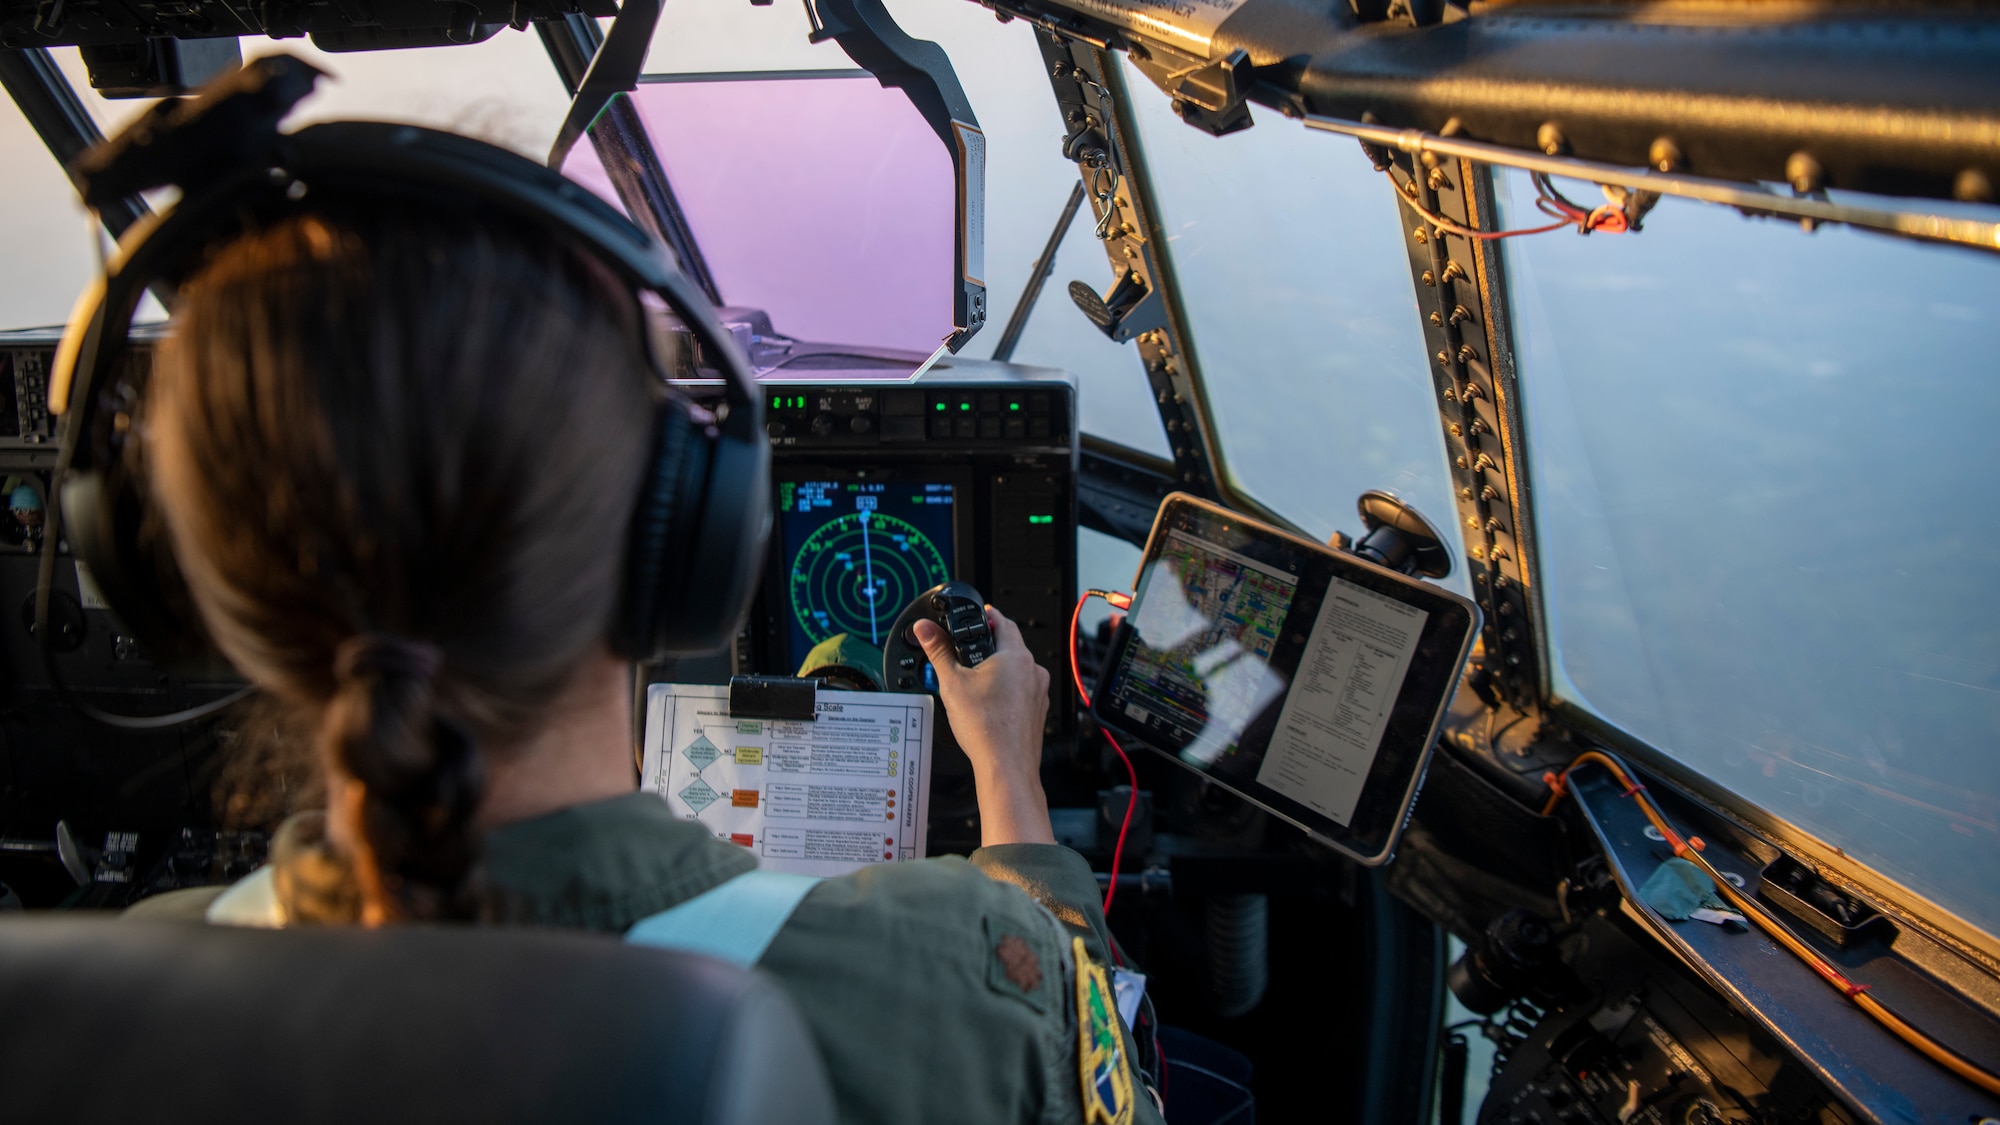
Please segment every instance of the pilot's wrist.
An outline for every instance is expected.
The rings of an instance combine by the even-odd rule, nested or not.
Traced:
[[[975,768],[975,782],[981,819],[982,846],[1019,843],[1055,843],[1045,795],[1038,777]]]

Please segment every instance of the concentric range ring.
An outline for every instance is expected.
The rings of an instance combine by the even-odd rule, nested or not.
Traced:
[[[792,612],[813,644],[843,632],[878,646],[885,641],[884,633],[903,608],[920,593],[951,578],[940,551],[923,532],[899,518],[865,510],[833,519],[810,534],[792,560],[789,583]]]

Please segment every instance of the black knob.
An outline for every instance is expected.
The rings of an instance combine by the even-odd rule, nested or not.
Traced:
[[[858,435],[869,433],[873,427],[873,419],[867,415],[856,415],[850,419],[849,427],[852,432]]]
[[[834,431],[835,423],[832,414],[822,413],[813,418],[810,425],[814,435],[821,437],[827,437]]]
[[[788,429],[786,423],[780,420],[772,419],[767,422],[767,434],[774,438],[786,436]]]

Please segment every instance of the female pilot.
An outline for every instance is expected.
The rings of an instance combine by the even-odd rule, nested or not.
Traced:
[[[159,511],[209,632],[238,669],[315,731],[329,808],[287,823],[273,852],[276,915],[286,925],[448,920],[569,927],[617,934],[756,865],[752,856],[634,789],[630,668],[607,649],[625,536],[652,434],[650,369],[633,324],[639,303],[607,270],[551,236],[465,208],[329,195],[212,249],[183,289],[147,395],[147,451]],[[820,883],[799,904],[758,964],[785,984],[814,1031],[846,1122],[1159,1120],[1145,1091],[1104,1107],[1091,1094],[1091,1065],[1129,1069],[1133,1043],[1114,1019],[1111,1055],[1079,1025],[1076,945],[1101,966],[1110,952],[1095,879],[1080,856],[1055,844],[1037,773],[1048,683],[1012,623],[996,613],[997,655],[973,669],[960,668],[934,625],[921,639],[940,669],[940,695],[975,770],[985,846],[971,857],[884,865]]]

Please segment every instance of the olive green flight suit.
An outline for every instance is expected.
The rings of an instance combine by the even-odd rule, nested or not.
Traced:
[[[1084,1122],[1084,1053],[1072,937],[1082,937],[1089,958],[1109,970],[1108,941],[1096,880],[1081,856],[1057,844],[984,847],[970,856],[877,865],[812,888],[757,965],[783,982],[812,1030],[834,1087],[841,1121],[858,1124]],[[495,830],[486,838],[484,879],[508,922],[618,933],[756,866],[751,852],[713,837],[700,823],[681,820],[655,795],[638,793],[567,809]],[[1134,1123],[1162,1121],[1133,1066]],[[286,866],[301,859],[280,847],[275,858],[282,888]],[[1127,1061],[1137,1058],[1130,1034],[1120,1027]]]

